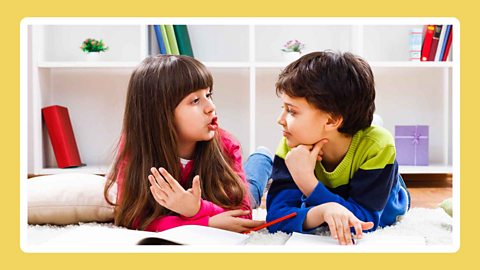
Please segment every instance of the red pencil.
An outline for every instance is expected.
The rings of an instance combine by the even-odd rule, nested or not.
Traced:
[[[253,231],[257,231],[259,230],[267,227],[285,220],[296,216],[298,214],[295,212],[289,214],[271,221],[260,226],[254,228],[250,230],[249,230],[242,233],[247,234]]]

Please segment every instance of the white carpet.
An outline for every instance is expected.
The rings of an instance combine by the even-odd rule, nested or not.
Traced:
[[[405,216],[402,220],[393,226],[380,229],[368,234],[380,238],[383,236],[402,236],[423,237],[427,245],[451,245],[453,240],[452,237],[452,218],[443,211],[445,210],[438,208],[436,209],[412,208]],[[27,231],[27,244],[30,246],[40,245],[46,242],[53,237],[60,237],[64,233],[79,230],[87,226],[93,229],[98,228],[104,229],[106,227],[120,232],[126,228],[117,227],[110,223],[85,223],[73,225],[63,226],[41,225],[29,225]],[[281,233],[270,234],[265,230],[253,233],[246,244],[263,245],[282,245],[289,238],[289,234]],[[263,209],[255,209],[253,212],[254,219],[263,220],[267,212]],[[322,235],[329,235],[328,231],[318,232]]]

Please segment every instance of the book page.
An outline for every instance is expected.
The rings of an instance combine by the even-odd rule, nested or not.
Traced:
[[[239,245],[248,238],[248,235],[228,231],[205,226],[191,225],[187,225],[174,228],[161,232],[154,232],[131,230],[120,228],[81,226],[72,230],[62,233],[46,242],[43,244],[51,246],[116,246],[135,245],[144,238],[153,237],[161,238],[182,244],[193,245]]]
[[[158,237],[175,242],[183,244],[194,245],[239,245],[249,237],[248,235],[214,228],[206,226],[190,225],[186,225],[167,230],[162,232],[156,233],[156,236],[150,234],[150,237]]]
[[[357,245],[368,246],[390,246],[394,245],[395,247],[402,246],[424,246],[426,245],[424,237],[406,236],[383,236],[364,234],[362,239],[355,239]],[[338,241],[334,239],[330,236],[326,236],[307,234],[303,234],[294,232],[284,245],[303,245],[339,245]]]

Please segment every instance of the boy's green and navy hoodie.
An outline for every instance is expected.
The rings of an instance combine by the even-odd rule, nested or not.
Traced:
[[[395,159],[396,153],[394,142],[392,137],[388,131],[380,127],[373,126],[359,131],[353,136],[348,150],[344,158],[332,172],[326,171],[321,162],[317,162],[314,173],[319,182],[308,198],[302,194],[291,176],[285,163],[285,156],[290,150],[286,143],[286,138],[282,139],[275,155],[272,174],[273,181],[267,195],[267,222],[294,212],[297,212],[297,216],[268,227],[270,232],[281,231],[289,233],[294,232],[304,232],[302,227],[307,213],[312,207],[329,202],[336,202],[347,208],[359,219],[366,222],[373,221],[374,227],[370,230],[375,230],[378,226],[382,227],[390,225],[396,222],[397,218],[405,214],[409,207],[409,194],[403,181],[398,171],[398,165]]]

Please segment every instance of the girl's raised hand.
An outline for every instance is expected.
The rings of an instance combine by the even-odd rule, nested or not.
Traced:
[[[236,210],[232,210],[221,213],[216,215],[209,218],[208,226],[226,230],[237,232],[243,232],[248,231],[265,223],[265,221],[252,220],[248,219],[240,218],[239,216],[247,215],[251,211],[247,210],[237,209]]]
[[[191,189],[186,190],[163,168],[158,169],[154,168],[151,168],[152,175],[147,176],[151,184],[150,190],[155,200],[162,206],[168,209],[186,217],[192,217],[199,211],[200,207],[201,192],[199,176],[197,175],[193,178],[192,187]]]

